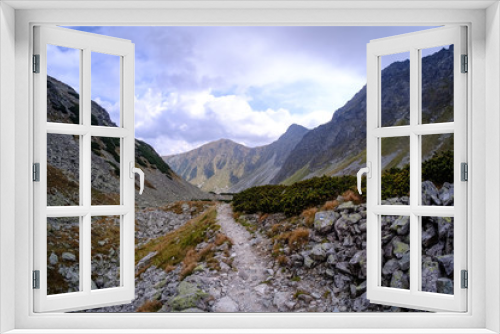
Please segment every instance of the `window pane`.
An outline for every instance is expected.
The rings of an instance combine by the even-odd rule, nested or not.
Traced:
[[[421,137],[422,151],[422,205],[441,206],[454,206],[454,134],[439,134],[437,135],[426,135]]]
[[[108,126],[116,127],[120,125],[120,90],[121,92],[120,81],[121,57],[118,56],[92,52],[91,57],[91,88],[92,110],[91,125]]]
[[[92,205],[120,205],[120,139],[108,137],[92,137],[91,143],[92,157],[92,170],[91,174],[92,188]]]
[[[402,289],[410,289],[410,276],[409,272],[410,266],[410,216],[381,216],[381,236],[382,254],[381,271],[382,275],[381,280],[381,286]]]
[[[381,56],[381,121],[382,127],[409,125],[410,121],[410,55],[408,51],[403,53]]]
[[[421,50],[422,88],[421,106],[422,118],[422,124],[448,122],[453,122],[454,118],[454,49],[452,45],[438,47]]]
[[[47,218],[47,294],[51,295],[79,291],[79,235],[80,217],[70,217],[68,218]]]
[[[91,220],[91,240],[92,250],[91,249],[92,262],[91,267],[92,289],[100,289],[120,286],[120,216],[111,216],[105,217],[97,216],[93,216]]]
[[[81,50],[51,45],[47,45],[47,121],[51,122],[80,124],[79,96],[80,88],[80,64]]]
[[[381,163],[382,167],[381,184],[381,197],[383,205],[409,205],[410,179],[409,159],[410,147],[410,141],[409,137],[390,137],[381,139]]]
[[[454,280],[454,219],[451,217],[422,217],[422,291],[446,294],[453,294]]]
[[[80,156],[80,140],[79,136],[73,135],[47,134],[47,206],[74,206],[80,204],[79,180]]]

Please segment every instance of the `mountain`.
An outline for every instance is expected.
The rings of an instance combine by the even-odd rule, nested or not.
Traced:
[[[143,194],[136,196],[136,205],[141,207],[162,206],[171,201],[201,198],[206,198],[207,194],[185,181],[172,170],[149,144],[136,139],[135,144],[135,163],[145,172],[145,188]],[[47,187],[48,205],[78,205],[79,199],[79,183],[80,145],[79,136],[51,134],[47,134]],[[120,203],[120,139],[107,137],[91,137],[91,157],[92,167],[91,178],[92,186],[91,193],[93,205],[115,205]],[[47,122],[79,124],[79,95],[74,89],[53,77],[47,76]],[[91,107],[91,124],[110,127],[116,127],[106,110],[92,100]],[[138,189],[138,178],[136,178],[136,189]]]
[[[315,176],[324,175],[353,175],[366,163],[366,85],[349,101],[342,107],[336,111],[329,122],[309,131],[289,154],[281,169],[270,182],[274,184],[282,183],[289,184]],[[427,123],[453,121],[453,45],[422,59],[422,120]],[[409,60],[392,63],[381,72],[382,94],[382,121],[384,126],[401,125],[408,124],[409,116]],[[409,162],[409,147],[405,141],[395,138],[382,141],[383,168],[400,167]],[[439,137],[426,138],[427,145],[422,145],[425,160],[437,151],[442,151],[452,148],[453,140],[452,134]]]
[[[164,157],[165,161],[171,166],[173,170],[186,180],[205,191],[224,192],[237,192],[252,186],[268,184],[279,171],[286,160],[288,155],[308,130],[300,125],[292,124],[279,139],[268,145],[250,148],[227,139],[223,139],[206,144],[196,149],[185,153]]]

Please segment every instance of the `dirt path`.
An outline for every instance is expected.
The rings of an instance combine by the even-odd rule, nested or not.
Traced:
[[[232,255],[234,259],[232,269],[227,272],[227,288],[226,297],[230,297],[221,303],[231,304],[231,300],[238,305],[239,312],[271,312],[276,311],[273,301],[273,293],[272,288],[265,283],[267,277],[272,274],[267,267],[268,260],[253,249],[250,243],[252,237],[247,230],[233,219],[233,212],[229,204],[221,204],[217,209],[217,219],[223,233],[233,240]],[[222,305],[223,308],[228,305]]]

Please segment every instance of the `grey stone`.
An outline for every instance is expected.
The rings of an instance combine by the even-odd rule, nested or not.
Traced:
[[[408,216],[399,216],[394,222],[391,226],[390,229],[394,231],[399,235],[404,235],[408,234],[409,229],[410,225],[410,217]]]
[[[319,261],[324,261],[326,258],[326,253],[321,244],[316,244],[312,249],[309,256],[314,260]]]
[[[314,229],[319,233],[321,234],[325,234],[329,233],[332,229],[334,224],[340,216],[337,212],[333,211],[325,211],[321,212],[317,212],[315,215],[314,225]]]
[[[410,248],[411,247],[407,244],[397,239],[392,241],[393,248],[392,252],[395,257],[396,255],[396,258],[401,259],[405,253],[409,252]]]
[[[273,303],[278,309],[280,311],[286,311],[286,303],[289,299],[289,295],[288,292],[278,292],[274,294]]]
[[[311,257],[307,256],[305,256],[304,259],[304,266],[308,268],[313,268],[316,264],[316,263]]]
[[[454,293],[454,284],[452,279],[442,277],[437,279],[437,293],[440,293],[453,295]]]
[[[438,262],[444,270],[447,276],[449,276],[453,274],[454,270],[454,255],[452,254],[447,254],[449,255],[445,255],[437,257]]]
[[[437,282],[439,274],[439,266],[437,262],[428,261],[423,263],[422,274],[422,291],[431,292],[437,292]]]
[[[215,303],[213,308],[214,312],[223,313],[229,313],[238,312],[239,308],[236,302],[226,295]]]
[[[408,252],[406,253],[404,253],[402,257],[398,262],[399,265],[401,270],[405,271],[409,269],[410,267],[410,253]]]
[[[58,263],[58,258],[56,254],[55,253],[51,253],[50,257],[49,258],[49,263],[52,265],[54,265]]]
[[[382,269],[382,274],[385,275],[393,274],[396,270],[400,269],[400,266],[398,260],[394,259],[391,259],[385,263]]]
[[[62,255],[62,259],[66,261],[72,261],[72,262],[76,261],[76,256],[73,254],[68,252],[64,252]]]
[[[391,281],[390,283],[390,287],[395,288],[404,289],[408,289],[409,287],[409,282],[408,275],[404,274],[402,270],[396,270],[392,275]]]

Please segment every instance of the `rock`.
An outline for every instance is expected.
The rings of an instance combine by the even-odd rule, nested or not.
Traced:
[[[313,297],[310,295],[306,293],[301,293],[297,298],[300,300],[304,301],[305,303],[309,303],[313,301]]]
[[[58,263],[58,258],[56,254],[55,253],[51,253],[50,257],[49,258],[49,263],[52,265],[54,265]]]
[[[221,261],[220,264],[220,272],[225,273],[226,273],[232,268],[224,262]]]
[[[321,299],[321,295],[319,293],[315,292],[311,293],[311,296],[316,299]]]
[[[68,261],[75,262],[76,260],[76,256],[73,254],[68,252],[64,252],[62,255],[62,259],[66,261]]]
[[[385,275],[393,274],[396,270],[400,269],[400,267],[399,262],[395,259],[391,259],[385,263],[382,269],[382,274]]]
[[[287,292],[278,292],[274,294],[273,303],[278,309],[280,311],[286,311],[286,303],[289,299],[289,296]]]
[[[356,286],[356,295],[359,296],[359,295],[364,293],[365,292],[366,292],[367,285],[366,281],[367,280],[363,281],[360,285]]]
[[[351,274],[350,268],[349,267],[349,263],[347,262],[338,262],[340,263],[336,263],[335,268],[342,272],[346,273],[347,274]]]
[[[404,289],[408,289],[409,287],[409,280],[408,275],[404,274],[402,270],[396,270],[392,275],[391,281],[390,283],[390,287],[395,288]]]
[[[438,234],[440,239],[442,239],[448,236],[449,232],[453,232],[453,218],[449,217],[439,217],[437,218],[438,226]]]
[[[437,279],[437,293],[449,294],[453,295],[454,293],[454,284],[452,279],[442,277]]]
[[[293,310],[294,309],[296,304],[298,304],[295,301],[291,300],[286,302],[285,301],[285,305],[289,310]]]
[[[313,268],[316,264],[316,263],[311,257],[307,256],[305,256],[304,259],[304,266],[310,269],[311,268]]]
[[[325,260],[326,258],[326,253],[321,244],[316,244],[312,249],[309,255],[313,260],[320,261],[320,262]]]
[[[425,205],[436,205],[441,206],[442,204],[441,200],[439,198],[439,193],[435,185],[430,181],[426,181],[422,182],[422,204]]]
[[[337,255],[335,254],[330,254],[327,259],[327,263],[332,266],[336,264],[338,260]]]
[[[249,277],[249,274],[244,270],[240,270],[238,273],[238,274],[242,279],[246,281]]]
[[[453,254],[449,254],[449,255],[438,256],[437,258],[438,262],[444,270],[447,276],[451,276],[453,274],[454,270],[454,256]]]
[[[174,311],[175,310],[180,311],[188,308],[197,307],[199,302],[204,298],[208,297],[208,294],[198,288],[196,284],[184,281],[182,281],[177,288],[178,293],[175,297],[171,298],[168,302]]]
[[[437,283],[439,272],[439,266],[437,262],[427,261],[423,263],[422,274],[422,291],[431,292],[437,292]]]
[[[410,217],[408,216],[399,216],[390,227],[390,229],[394,231],[399,235],[407,235],[409,230],[410,224]]]
[[[350,223],[351,224],[355,224],[361,220],[362,218],[362,216],[358,213],[355,213],[351,214],[346,218]]]
[[[269,274],[271,276],[275,275],[274,274],[274,270],[270,268],[266,270],[267,274]]]
[[[237,312],[239,311],[239,308],[236,302],[231,299],[230,297],[226,296],[216,302],[213,308],[214,312],[224,313]]]
[[[321,212],[317,212],[315,215],[314,224],[314,228],[317,232],[321,234],[325,234],[329,233],[332,229],[334,224],[340,216],[337,212],[333,211],[325,211]]]
[[[401,270],[405,271],[409,269],[410,267],[410,253],[408,252],[406,253],[404,253],[402,257],[398,262],[399,265]]]
[[[337,207],[337,210],[341,211],[342,210],[354,210],[356,207],[352,201],[348,201],[341,204]]]
[[[439,192],[438,196],[441,201],[443,206],[452,206],[454,202],[454,185],[447,182],[445,182]]]
[[[362,312],[367,310],[370,305],[370,301],[366,298],[366,293],[364,293],[358,298],[356,298],[353,304],[353,310],[357,312]]]
[[[266,296],[269,288],[267,284],[261,284],[254,287],[254,289],[257,293],[258,294],[262,296]]]
[[[428,228],[423,232],[422,233],[422,243],[423,247],[428,248],[435,244],[438,240],[438,236],[436,232],[436,230],[434,226],[428,226]]]
[[[180,312],[182,313],[202,313],[206,312],[197,308],[187,308],[189,309],[185,309]]]
[[[396,239],[392,241],[393,248],[392,253],[396,258],[401,259],[405,253],[409,252],[410,248],[409,245],[397,239]]]

